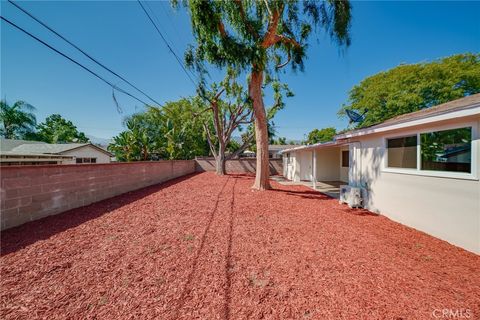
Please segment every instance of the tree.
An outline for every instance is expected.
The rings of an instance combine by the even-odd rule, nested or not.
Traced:
[[[252,110],[248,95],[242,86],[236,82],[237,74],[230,69],[226,78],[219,84],[213,84],[211,91],[202,93],[202,97],[208,101],[208,107],[203,111],[209,111],[211,117],[207,117],[203,124],[207,137],[211,152],[216,160],[216,175],[226,175],[225,163],[227,146],[230,144],[232,133],[242,125],[249,125],[252,121]],[[215,135],[212,134],[211,126],[214,128]],[[239,145],[237,149],[241,149]],[[221,99],[222,95],[225,98]]]
[[[223,175],[226,173],[225,168],[225,161],[236,156],[252,144],[254,136],[254,129],[250,126],[253,120],[252,113],[252,104],[248,93],[244,88],[237,80],[239,75],[235,70],[228,68],[226,77],[221,83],[212,85],[212,90],[205,92],[201,92],[201,97],[208,102],[208,107],[203,111],[211,111],[207,120],[211,125],[204,123],[204,127],[210,147],[211,151],[216,161],[216,171],[218,175]],[[272,119],[277,111],[284,108],[283,95],[293,96],[293,94],[286,85],[282,84],[277,81],[272,79],[269,83],[265,83],[272,86],[274,98],[274,105],[268,109],[268,118]],[[231,137],[235,130],[241,130],[247,125],[247,134],[243,135],[244,141],[243,145],[239,145],[235,152],[226,156],[226,149],[231,141]],[[215,135],[211,134],[213,130]]]
[[[363,113],[367,110],[364,121],[356,125],[356,127],[364,127],[373,125],[402,114],[416,111],[480,92],[480,54],[471,54],[467,53],[452,56],[430,62],[398,66],[385,72],[381,72],[365,79],[351,89],[348,102],[339,111],[339,116],[344,116],[347,109]]]
[[[217,1],[191,0],[185,2],[189,10],[194,34],[197,45],[186,52],[186,60],[189,65],[195,65],[199,71],[206,71],[203,62],[207,62],[219,67],[234,66],[250,73],[248,91],[253,104],[255,134],[257,150],[257,168],[254,188],[260,190],[269,189],[269,168],[267,114],[264,106],[262,86],[271,73],[289,65],[295,70],[299,68],[303,71],[303,64],[306,54],[307,43],[312,30],[326,30],[339,45],[349,45],[350,5],[348,1],[277,1],[273,0],[257,1]]]
[[[72,142],[83,143],[90,142],[83,132],[78,131],[76,126],[70,121],[65,119],[59,114],[52,114],[42,123],[38,125],[38,131],[36,134],[37,139],[48,143],[70,143]]]
[[[271,144],[278,145],[285,145],[287,144],[286,137],[279,137],[279,138],[275,140],[276,139],[273,139],[273,143]]]
[[[327,127],[319,130],[320,129],[315,129],[311,131],[308,135],[308,137],[306,143],[309,144],[321,143],[325,142],[332,141],[334,136],[336,135],[336,129],[333,127]]]
[[[202,122],[193,115],[201,109],[189,99],[184,98],[178,101],[166,103],[163,108],[147,106],[145,111],[134,114],[125,119],[126,130],[114,137],[113,141],[108,148],[115,156],[120,161],[146,161],[164,159],[192,159],[196,156],[208,155],[208,146],[206,138],[203,131]]]
[[[23,139],[35,130],[36,124],[36,116],[32,113],[35,109],[33,106],[23,101],[17,101],[12,106],[8,105],[6,99],[0,100],[0,119],[2,126],[0,129],[0,135],[7,139]]]

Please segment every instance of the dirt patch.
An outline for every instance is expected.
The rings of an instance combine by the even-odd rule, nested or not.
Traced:
[[[252,178],[244,175],[216,176],[212,173],[202,173],[144,189],[31,223],[2,233],[1,282],[1,317],[7,319],[67,318],[228,319],[434,319],[435,310],[448,309],[458,313],[469,309],[472,319],[480,317],[480,257],[432,237],[379,216],[351,211],[337,201],[303,187],[283,186],[273,183],[275,190],[260,192],[251,191]]]

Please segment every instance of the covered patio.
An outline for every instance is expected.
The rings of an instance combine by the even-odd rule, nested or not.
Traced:
[[[350,153],[348,144],[336,141],[321,143],[288,149],[283,151],[285,181],[280,182],[289,185],[301,185],[306,186],[335,198],[339,198],[339,189],[340,185],[348,184],[350,172]]]
[[[307,187],[336,199],[339,199],[340,193],[340,186],[346,184],[346,182],[340,181],[299,181],[297,182],[288,180],[281,176],[276,176],[271,178],[284,186],[290,186],[296,186],[295,185]]]

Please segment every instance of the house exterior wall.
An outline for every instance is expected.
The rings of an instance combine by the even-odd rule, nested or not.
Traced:
[[[439,123],[398,130],[387,134],[377,134],[356,138],[350,142],[350,185],[365,186],[368,194],[365,200],[366,209],[377,212],[403,224],[407,225],[474,252],[480,253],[480,183],[478,179],[478,174],[480,158],[480,143],[479,139],[480,125],[480,119],[477,117],[460,120],[450,120]],[[385,140],[389,135],[398,136],[406,135],[423,131],[431,131],[470,126],[474,127],[472,139],[472,151],[476,156],[472,157],[472,174],[471,178],[446,177],[436,173],[426,173],[418,172],[414,173],[400,172],[386,168],[386,155]]]
[[[315,151],[316,153],[316,181],[338,181],[340,178],[340,167],[341,163],[340,152],[338,147],[333,147],[329,148],[323,148]],[[311,152],[310,150],[305,152]]]
[[[312,179],[312,175],[313,155],[311,150],[307,150],[309,151],[301,151],[297,152],[297,156],[299,168],[298,169],[299,175],[299,179],[302,180],[311,181]]]
[[[0,167],[1,185],[1,230],[16,226],[51,215],[57,214],[71,209],[83,206],[127,192],[163,182],[195,172],[195,160],[176,160],[168,161],[72,165],[22,166]]]
[[[94,147],[88,145],[83,147],[67,151],[62,153],[62,155],[66,155],[73,156],[76,158],[96,158],[96,163],[110,163],[110,157],[109,155],[105,153],[100,151]],[[73,160],[66,162],[63,163],[67,164],[75,164],[76,160],[74,159]]]
[[[342,181],[348,183],[349,179],[349,167],[343,167],[342,164],[342,151],[349,150],[349,147],[347,146],[343,147],[341,147],[339,153],[339,162],[340,170],[339,179],[337,180]]]
[[[301,156],[301,152],[296,152],[292,153],[293,158],[292,175],[292,180],[296,182],[298,182],[301,180],[301,176],[300,172],[301,168],[300,160]]]

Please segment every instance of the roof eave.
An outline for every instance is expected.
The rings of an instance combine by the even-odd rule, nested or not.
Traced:
[[[337,135],[335,138],[337,140],[347,139],[362,136],[405,128],[447,120],[456,119],[476,115],[480,115],[480,102],[460,109],[450,110],[440,113],[433,115],[427,115],[414,119],[410,119],[391,124],[381,124],[368,128],[356,130],[351,132]]]

